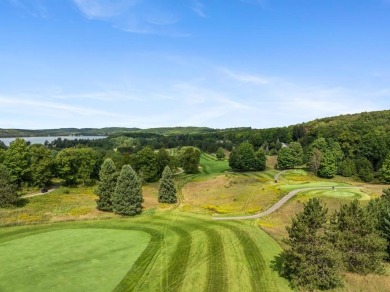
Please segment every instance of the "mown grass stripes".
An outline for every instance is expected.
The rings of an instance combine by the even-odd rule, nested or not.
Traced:
[[[255,227],[241,222],[215,222],[204,216],[176,211],[160,213],[153,216],[142,216],[129,219],[79,222],[55,224],[46,227],[32,226],[28,228],[12,228],[7,232],[0,232],[0,241],[31,235],[29,228],[35,233],[64,228],[97,228],[135,230],[149,233],[151,237],[147,247],[141,254],[116,287],[114,291],[185,291],[197,289],[205,291],[231,291],[239,287],[238,282],[243,281],[242,286],[253,291],[264,291],[275,290],[274,279],[275,275],[269,271],[269,256],[266,261],[262,254],[262,250],[255,238],[255,234],[262,232]],[[245,278],[235,271],[240,271],[239,266],[242,262]],[[196,256],[196,261],[192,260],[190,256]],[[263,241],[266,236],[262,235]]]

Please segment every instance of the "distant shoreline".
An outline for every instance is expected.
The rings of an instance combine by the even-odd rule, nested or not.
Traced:
[[[32,144],[44,144],[46,140],[50,143],[51,142],[58,139],[58,138],[70,140],[83,139],[93,140],[96,139],[102,139],[108,137],[106,136],[86,136],[81,135],[77,136],[47,136],[27,137],[14,137],[0,138],[0,141],[4,142],[6,146],[9,146],[11,142],[19,138],[23,139],[30,142]]]

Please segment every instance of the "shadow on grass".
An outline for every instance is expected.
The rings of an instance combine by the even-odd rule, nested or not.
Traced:
[[[18,208],[25,207],[29,201],[27,198],[21,198],[13,204],[13,206]]]
[[[281,276],[283,276],[283,263],[285,262],[286,256],[284,252],[281,252],[281,253],[274,257],[275,258],[271,261],[270,268],[274,271],[279,272],[277,273]]]

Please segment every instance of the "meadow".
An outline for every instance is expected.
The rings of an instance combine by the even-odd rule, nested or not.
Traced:
[[[370,199],[379,195],[384,186],[358,183],[338,177],[331,181],[317,178],[302,169],[292,170],[282,173],[276,183],[274,177],[278,172],[273,169],[274,157],[269,158],[267,170],[262,172],[231,173],[226,160],[216,160],[215,156],[202,154],[199,174],[177,174],[175,178],[181,203],[172,206],[157,203],[158,182],[143,185],[144,210],[142,215],[130,218],[96,210],[94,187],[59,188],[49,194],[23,199],[18,207],[0,210],[0,261],[2,265],[0,276],[0,291],[30,291],[32,283],[40,291],[191,291],[195,290],[206,291],[291,291],[288,282],[278,274],[280,262],[279,256],[283,247],[283,238],[287,236],[285,226],[290,224],[292,217],[302,209],[303,203],[312,197],[320,197],[331,212],[343,203],[358,198],[364,205]],[[267,209],[290,191],[303,188],[316,188],[321,186],[336,187],[335,189],[317,190],[312,189],[300,192],[274,213],[256,220],[238,221],[211,221],[212,214],[252,214]],[[345,274],[345,287],[334,291],[389,291],[390,285],[388,274],[363,276]]]

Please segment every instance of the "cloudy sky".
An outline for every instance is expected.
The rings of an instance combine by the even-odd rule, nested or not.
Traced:
[[[65,127],[100,127],[119,126],[144,128],[166,126],[206,126],[216,128],[247,126],[262,128],[290,125],[322,117],[373,110],[390,109],[390,0],[178,0],[0,0],[0,128],[14,128],[37,129]]]

